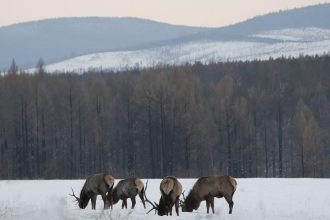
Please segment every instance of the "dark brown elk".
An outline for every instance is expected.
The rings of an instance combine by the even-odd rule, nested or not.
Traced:
[[[180,182],[178,181],[176,177],[171,176],[167,176],[161,181],[160,186],[161,197],[158,204],[154,202],[154,203],[150,202],[146,197],[146,201],[152,205],[153,207],[149,212],[154,209],[156,210],[157,214],[161,216],[170,214],[171,216],[172,214],[172,209],[175,204],[175,209],[178,216],[179,216],[179,198],[182,192],[182,186]]]
[[[103,173],[99,173],[101,174],[95,174],[87,177],[83,187],[80,193],[79,199],[74,193],[72,188],[72,192],[73,194],[71,196],[75,197],[78,202],[78,206],[82,209],[86,208],[89,202],[90,199],[92,204],[92,209],[95,209],[96,205],[96,201],[97,195],[101,195],[104,203],[104,209],[108,209],[111,205],[111,202],[109,198],[108,200],[107,194],[111,194],[113,187],[114,183],[114,179],[111,175]]]
[[[130,178],[119,181],[115,188],[113,190],[111,196],[111,204],[115,204],[120,200],[122,200],[122,208],[127,208],[127,199],[130,198],[132,202],[132,208],[134,208],[136,203],[136,201],[135,196],[139,195],[145,209],[144,190],[144,184],[141,179],[137,178]]]
[[[206,200],[207,213],[209,213],[209,207],[211,206],[214,215],[214,197],[220,198],[224,197],[229,205],[229,214],[232,214],[233,203],[234,204],[232,199],[237,186],[237,182],[233,177],[229,176],[210,176],[208,177],[203,177],[199,178],[188,195],[184,200],[182,204],[182,212],[191,212],[198,209],[202,201]]]

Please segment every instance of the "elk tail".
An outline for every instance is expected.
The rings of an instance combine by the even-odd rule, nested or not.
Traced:
[[[104,181],[105,181],[109,188],[110,189],[113,187],[114,183],[114,178],[110,175],[105,175],[104,177]]]
[[[235,192],[237,188],[237,181],[234,179],[236,178],[234,178],[230,176],[229,175],[229,180],[234,190],[232,191]]]
[[[135,180],[135,184],[137,188],[139,193],[144,190],[144,184],[141,179],[137,178]]]
[[[172,190],[173,190],[174,186],[174,181],[172,179],[166,178],[162,180],[160,185],[160,189],[163,193],[164,192],[165,195],[169,195]]]

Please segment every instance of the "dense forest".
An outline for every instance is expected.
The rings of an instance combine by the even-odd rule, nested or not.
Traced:
[[[108,172],[119,178],[133,175],[148,178],[159,178],[169,174],[181,177],[194,177],[213,174],[222,175],[229,174],[236,177],[330,177],[330,56],[271,59],[267,61],[236,62],[203,64],[199,63],[177,67],[159,67],[143,70],[136,69],[120,73],[102,72],[88,72],[82,75],[65,73],[47,74],[40,61],[35,74],[26,74],[18,69],[14,61],[7,74],[0,76],[0,179],[52,178],[82,178],[90,174],[100,172]]]

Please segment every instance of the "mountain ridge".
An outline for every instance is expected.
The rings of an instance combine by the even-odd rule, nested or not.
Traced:
[[[226,40],[241,39],[247,35],[258,32],[264,31],[281,29],[290,28],[295,28],[312,27],[325,28],[330,29],[330,22],[328,22],[330,19],[330,3],[323,3],[325,4],[320,4],[287,10],[283,10],[262,15],[259,15],[254,17],[234,24],[212,29],[213,30],[205,31],[181,38],[180,40],[176,39],[177,42],[187,41],[208,40]]]
[[[164,46],[174,46],[180,44],[204,41],[208,42],[217,41],[240,41],[274,43],[281,41],[277,39],[256,37],[255,36],[264,32],[283,29],[311,27],[325,29],[330,29],[330,7],[330,3],[326,3],[316,5],[271,13],[257,16],[235,24],[217,28],[199,27],[194,27],[182,25],[174,25],[163,22],[155,21],[148,19],[129,17],[74,17],[50,19],[35,21],[0,27],[0,69],[8,68],[12,58],[15,58],[19,66],[25,68],[29,68],[33,67],[39,58],[43,58],[47,64],[54,63],[80,56],[96,53],[128,51],[151,49]]]
[[[207,28],[172,25],[145,19],[127,18],[82,17],[84,18],[63,18],[43,20],[8,26],[0,28],[0,69],[9,65],[12,58],[15,58],[18,64],[24,67],[30,67],[35,64],[38,59],[42,58],[47,62],[54,62],[80,55],[96,52],[112,51],[132,49],[140,49],[151,46],[155,43],[198,32]]]

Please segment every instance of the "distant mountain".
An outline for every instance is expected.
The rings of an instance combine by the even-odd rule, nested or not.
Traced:
[[[319,5],[279,12],[253,18],[244,22],[221,28],[216,28],[201,32],[170,40],[161,46],[137,50],[115,51],[103,53],[96,53],[77,57],[47,66],[47,71],[73,71],[82,72],[88,69],[109,69],[117,71],[129,68],[144,67],[151,67],[155,65],[179,65],[198,61],[203,63],[225,61],[264,59],[283,57],[296,57],[302,55],[321,55],[330,53],[330,4]]]
[[[143,19],[129,18],[73,18],[53,19],[26,23],[4,27],[0,27],[0,70],[9,66],[11,59],[15,58],[20,67],[29,68],[34,66],[41,56],[49,65],[48,70],[83,70],[87,68],[108,68],[116,70],[139,66],[146,67],[158,64],[165,65],[169,64],[173,65],[198,61],[204,62],[234,60],[266,59],[270,57],[289,56],[298,56],[302,54],[307,54],[311,55],[329,53],[330,27],[330,3],[312,6],[262,15],[233,25],[219,28],[208,28],[181,26],[172,25]]]
[[[314,27],[324,29],[330,29],[330,4],[321,4],[317,5],[277,12],[255,17],[251,19],[232,25],[224,27],[212,29],[187,36],[182,37],[182,39],[175,39],[176,42],[182,42],[202,40],[239,40],[244,38],[255,33],[268,31],[272,30],[289,29],[305,28],[310,27]]]
[[[68,18],[50,19],[32,22],[23,23],[9,26],[0,27],[0,69],[7,68],[10,64],[12,58],[15,58],[20,67],[31,67],[35,65],[39,58],[43,58],[48,63],[60,61],[72,57],[84,54],[106,51],[128,50],[146,48],[157,45],[161,45],[162,42],[203,31],[208,30],[208,28],[192,27],[167,24],[144,19],[130,18],[111,18],[89,17],[87,18]]]

